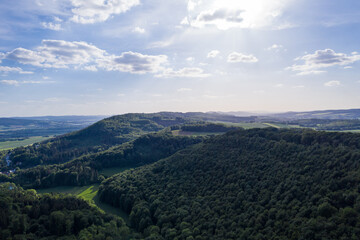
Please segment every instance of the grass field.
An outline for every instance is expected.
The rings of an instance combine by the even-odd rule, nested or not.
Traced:
[[[43,189],[39,189],[36,191],[40,194],[49,193],[56,193],[71,194],[81,198],[87,201],[93,206],[98,208],[102,211],[107,213],[116,215],[124,219],[124,220],[129,226],[129,216],[124,212],[118,208],[115,208],[110,205],[101,202],[98,195],[97,195],[99,187],[99,184],[94,184],[92,185],[84,186],[80,187],[74,186],[62,186],[51,188]]]
[[[3,150],[7,150],[12,149],[18,147],[30,145],[32,144],[46,140],[53,137],[46,137],[39,136],[35,137],[31,137],[27,139],[19,141],[10,141],[0,142],[0,151]]]

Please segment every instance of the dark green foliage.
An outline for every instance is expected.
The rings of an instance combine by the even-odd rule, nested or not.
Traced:
[[[105,151],[84,156],[64,164],[41,166],[31,168],[18,171],[12,178],[12,181],[27,188],[45,188],[63,185],[78,186],[86,185],[104,180],[98,175],[98,171],[104,168],[117,167],[133,167],[148,164],[169,156],[180,150],[185,148],[190,145],[199,143],[203,138],[183,137],[176,137],[166,133],[144,135],[134,141],[115,147],[109,149]],[[3,181],[9,181],[9,178],[4,178]]]
[[[101,240],[104,239],[126,239],[130,232],[124,221],[120,218],[101,213],[96,208],[90,207],[88,203],[81,199],[65,195],[52,195],[48,194],[42,195],[37,195],[35,190],[25,190],[12,184],[5,183],[0,185],[0,239],[95,239]]]
[[[219,124],[211,123],[199,122],[201,123],[196,123],[185,125],[179,127],[182,131],[195,132],[210,132],[208,133],[226,132],[228,131],[238,129],[235,127],[227,126],[223,124]]]
[[[176,153],[171,157],[143,167],[121,173],[103,181],[99,191],[101,200],[120,208],[129,213],[132,225],[151,239],[246,239],[250,240],[261,239],[297,239],[301,240],[324,239],[358,239],[360,232],[360,135],[347,133],[331,133],[301,130],[253,129],[233,131],[223,135],[211,138],[202,143]]]

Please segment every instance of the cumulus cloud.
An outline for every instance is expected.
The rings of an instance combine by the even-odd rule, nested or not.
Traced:
[[[219,55],[217,54],[220,54],[220,51],[216,50],[214,50],[210,51],[207,55],[207,58],[214,58]]]
[[[204,70],[200,68],[183,68],[177,71],[169,68],[170,69],[166,69],[160,74],[156,75],[156,77],[170,78],[173,77],[180,77],[199,78],[203,78],[211,76],[209,75],[211,74],[204,73]]]
[[[4,54],[4,58],[24,64],[47,68],[67,68],[72,67],[90,71],[96,71],[99,69],[103,69],[109,71],[117,71],[141,74],[148,73],[154,73],[162,71],[168,63],[168,59],[166,55],[146,55],[134,52],[125,52],[118,56],[109,54],[104,50],[100,49],[93,45],[85,42],[71,42],[60,40],[43,40],[41,46],[33,50],[21,48],[14,49],[13,51]]]
[[[332,87],[339,86],[341,85],[340,81],[331,81],[324,83],[324,86],[328,87]]]
[[[61,25],[60,23],[46,22],[42,22],[42,25],[44,28],[56,31],[58,31],[62,30]]]
[[[12,67],[4,66],[0,66],[0,72],[6,72],[4,73],[13,72],[17,72],[21,74],[31,74],[34,72],[29,71],[25,71],[22,69],[18,67]]]
[[[295,64],[286,69],[298,72],[298,75],[316,74],[325,72],[323,69],[338,65],[338,66],[342,66],[349,65],[355,62],[360,60],[360,55],[353,53],[349,55],[342,53],[337,53],[331,49],[327,49],[323,50],[318,50],[313,54],[309,54],[299,57],[294,60],[299,61],[304,61],[304,64],[301,65]]]
[[[5,58],[16,61],[23,64],[28,64],[41,67],[52,68],[66,68],[70,65],[74,65],[85,64],[97,58],[101,58],[105,55],[105,51],[85,42],[71,42],[60,40],[43,40],[42,45],[34,50],[30,50],[22,48],[17,48],[10,52],[6,53]]]
[[[140,53],[130,52],[123,53],[119,56],[110,56],[106,58],[100,59],[98,62],[100,67],[110,71],[118,71],[134,73],[140,74],[149,73],[155,73],[160,71],[164,69],[163,65],[166,65],[168,61],[167,56],[163,55],[155,55],[157,56],[149,55],[144,55]]]
[[[230,63],[236,63],[240,62],[247,63],[253,63],[258,62],[258,59],[254,56],[252,54],[248,55],[236,52],[232,52],[234,53],[229,54],[227,61]]]
[[[225,30],[235,27],[246,28],[259,28],[274,25],[283,25],[286,23],[275,21],[280,18],[284,10],[292,0],[274,0],[270,1],[266,0],[254,0],[250,1],[240,0],[236,1],[232,0],[220,0],[198,1],[192,0],[188,2],[188,16],[182,20],[181,24],[201,28],[210,25],[217,27],[218,29]]]
[[[70,0],[73,7],[71,10],[73,14],[70,20],[77,23],[87,24],[99,22],[103,22],[109,19],[113,15],[124,13],[133,7],[140,4],[140,0]]]

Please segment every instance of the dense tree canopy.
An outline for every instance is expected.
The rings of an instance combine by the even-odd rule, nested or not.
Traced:
[[[126,239],[131,232],[122,219],[111,215],[104,214],[95,208],[91,207],[88,203],[81,199],[65,195],[52,195],[48,194],[42,195],[38,195],[35,190],[25,190],[13,184],[6,183],[0,185],[0,239],[25,239],[29,240],[34,239],[90,239],[97,240],[110,239]]]
[[[128,212],[133,226],[150,239],[282,239],[357,239],[360,235],[360,135],[347,133],[331,133],[301,130],[254,129],[234,131],[221,136],[214,137],[204,142],[179,152],[164,160],[116,175],[104,181],[100,187],[100,196],[102,200]]]
[[[131,142],[114,147],[104,151],[83,156],[63,164],[43,165],[17,171],[10,179],[4,176],[0,181],[12,181],[21,185],[27,188],[43,188],[64,185],[81,186],[102,181],[103,177],[99,176],[98,171],[104,168],[119,167],[135,167],[151,163],[166,157],[170,156],[176,152],[189,146],[200,142],[204,138],[198,137],[189,137],[173,136],[168,133],[157,133],[144,135]]]

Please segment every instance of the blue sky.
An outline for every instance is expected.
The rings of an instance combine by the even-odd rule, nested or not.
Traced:
[[[254,0],[190,0],[154,1],[132,0],[0,0],[0,106],[1,116],[8,116],[118,114],[130,112],[185,111],[299,111],[321,109],[360,108],[360,2],[355,0],[334,1]]]

